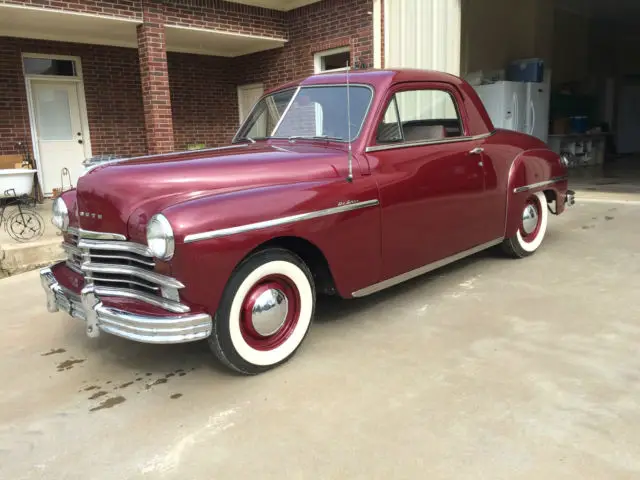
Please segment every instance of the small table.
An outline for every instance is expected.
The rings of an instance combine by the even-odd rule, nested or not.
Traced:
[[[560,134],[550,134],[547,142],[551,150],[560,155],[564,154],[568,156],[570,163],[570,167],[592,165],[602,165],[604,161],[606,146],[606,136],[612,134],[610,133],[598,132],[600,133],[582,133]]]

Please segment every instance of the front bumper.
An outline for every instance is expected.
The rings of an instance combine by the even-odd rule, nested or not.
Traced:
[[[164,344],[191,342],[207,338],[211,334],[212,328],[212,320],[210,315],[204,313],[192,314],[177,314],[162,316],[136,314],[103,305],[99,298],[95,294],[92,286],[85,287],[79,295],[73,292],[59,284],[50,268],[45,268],[40,271],[41,282],[46,294],[48,312],[63,310],[73,317],[86,321],[86,329],[88,337],[98,337],[101,331],[143,343]]]

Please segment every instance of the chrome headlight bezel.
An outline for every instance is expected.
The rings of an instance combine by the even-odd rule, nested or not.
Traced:
[[[173,230],[169,221],[163,214],[155,214],[148,223],[146,228],[147,246],[154,257],[164,261],[170,260],[173,256],[175,251],[175,243]]]
[[[60,197],[59,197],[54,200],[52,207],[52,217],[51,221],[54,226],[63,232],[67,231],[69,224],[69,213],[68,208],[65,201]]]

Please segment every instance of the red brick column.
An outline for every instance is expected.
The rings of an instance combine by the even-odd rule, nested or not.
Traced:
[[[170,152],[174,149],[174,137],[165,39],[164,16],[161,5],[154,5],[149,2],[143,2],[143,23],[137,27],[137,37],[141,77],[142,95],[144,107],[147,149],[150,154]]]

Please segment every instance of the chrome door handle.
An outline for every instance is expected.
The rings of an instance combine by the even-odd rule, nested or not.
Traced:
[[[484,152],[484,149],[481,147],[477,147],[469,151],[469,154],[476,155],[480,154]]]

